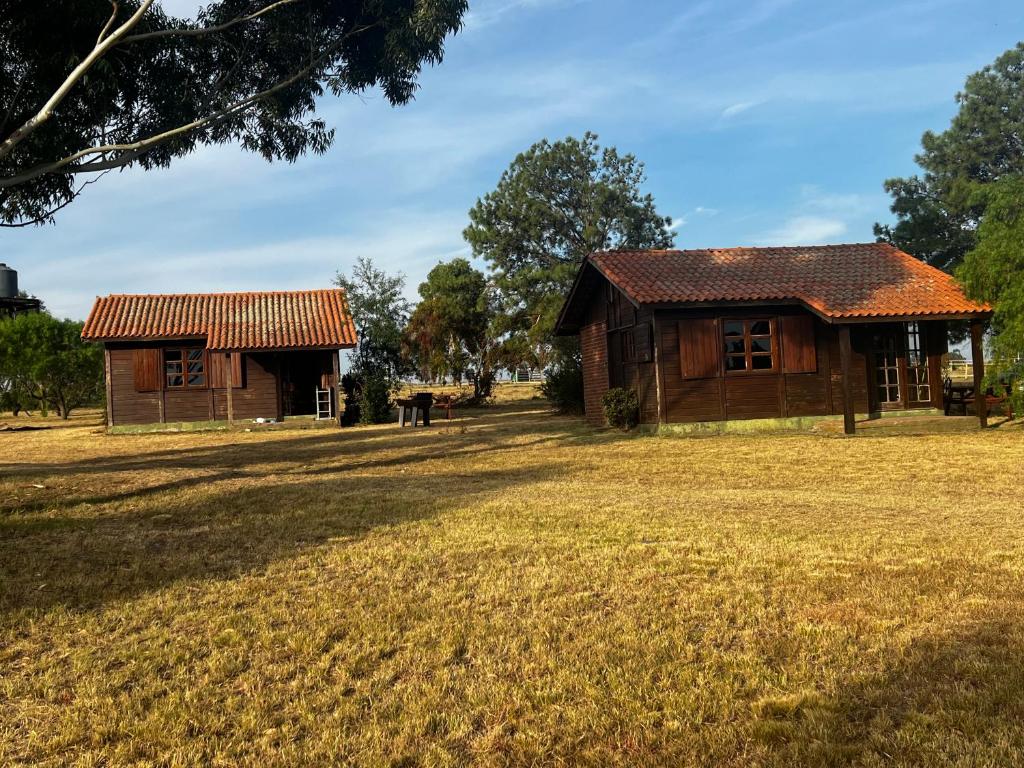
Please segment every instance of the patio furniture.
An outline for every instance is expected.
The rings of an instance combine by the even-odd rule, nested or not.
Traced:
[[[430,411],[433,404],[433,393],[426,393],[416,393],[410,398],[400,398],[396,401],[399,412],[399,428],[406,426],[407,417],[412,427],[416,427],[419,420],[423,427],[430,427]]]
[[[443,410],[445,413],[446,420],[451,420],[453,416],[456,396],[451,394],[443,394],[437,396],[434,400],[433,407]]]
[[[962,411],[962,415],[967,415],[969,406],[975,405],[976,401],[975,388],[973,383],[955,383],[947,377],[944,383],[944,413],[948,416],[954,408]],[[985,391],[984,395],[988,413],[994,406],[1005,405],[1006,414],[1012,421],[1014,414],[1011,401],[1004,395],[997,395],[991,387]]]

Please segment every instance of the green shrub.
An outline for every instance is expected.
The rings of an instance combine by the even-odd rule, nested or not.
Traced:
[[[583,375],[580,361],[575,358],[568,358],[548,371],[547,378],[540,388],[543,394],[559,412],[570,414],[583,414],[584,408]]]
[[[639,424],[639,403],[637,395],[632,389],[614,388],[607,391],[603,397],[603,409],[608,425],[628,431]]]
[[[382,378],[368,377],[363,381],[359,401],[359,419],[361,424],[377,424],[389,422],[393,405],[391,396],[392,392],[389,383]]]

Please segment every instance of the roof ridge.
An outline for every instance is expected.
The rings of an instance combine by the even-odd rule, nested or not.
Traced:
[[[226,291],[222,292],[196,293],[114,293],[94,297],[98,300],[116,298],[187,298],[233,296],[291,295],[301,295],[313,293],[346,293],[345,289],[339,286],[329,288],[322,288],[287,290]]]
[[[771,246],[750,245],[695,248],[611,248],[594,251],[588,256],[598,256],[606,254],[631,253],[664,254],[687,253],[701,253],[743,251],[795,251],[851,248],[882,247],[893,250],[919,260],[895,247],[890,243],[882,241],[833,243],[801,245]]]

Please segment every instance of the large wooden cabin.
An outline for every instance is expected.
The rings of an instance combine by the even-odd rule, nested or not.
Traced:
[[[556,325],[559,335],[579,335],[583,357],[586,417],[601,424],[603,393],[613,387],[633,388],[638,393],[644,424],[674,424],[842,415],[847,433],[853,433],[856,414],[942,408],[942,357],[947,351],[947,322],[971,322],[976,384],[983,374],[982,330],[991,308],[969,301],[950,276],[885,243],[834,246],[673,251],[618,251],[594,253],[582,265]],[[986,422],[983,401],[978,416]]]
[[[355,330],[343,289],[309,291],[166,295],[111,295],[97,299],[85,324],[82,338],[104,344],[108,426],[224,420],[281,419],[288,416],[338,414],[339,351],[356,346]]]

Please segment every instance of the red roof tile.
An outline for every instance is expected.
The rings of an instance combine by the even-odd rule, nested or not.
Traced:
[[[212,350],[242,350],[308,348],[347,348],[356,345],[355,327],[342,288],[306,291],[160,295],[113,295],[97,298],[83,329],[82,339],[97,341],[191,338],[206,338],[206,347]]]
[[[769,248],[742,248],[672,251],[612,251],[595,253],[588,258],[600,271],[638,304],[733,301],[800,300],[827,318],[948,315],[967,315],[989,312],[991,307],[969,300],[951,276],[885,243]]]

